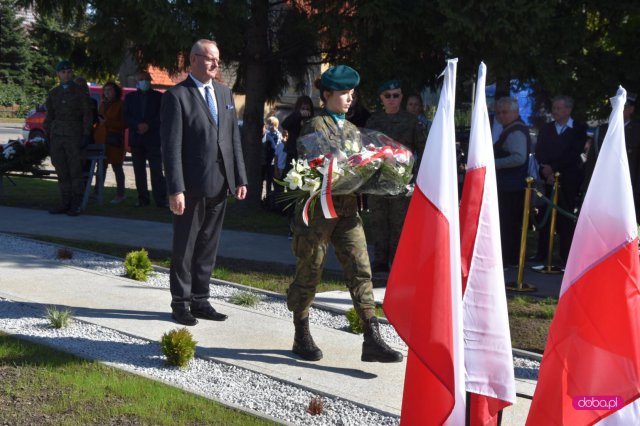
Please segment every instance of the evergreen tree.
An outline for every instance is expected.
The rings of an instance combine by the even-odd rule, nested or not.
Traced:
[[[31,64],[30,44],[23,26],[23,20],[17,17],[15,12],[16,8],[15,0],[0,0],[0,45],[0,82],[7,84],[12,83],[20,85],[29,83],[29,71]]]

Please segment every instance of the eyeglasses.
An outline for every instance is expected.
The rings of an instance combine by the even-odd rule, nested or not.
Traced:
[[[392,98],[396,99],[400,97],[401,95],[400,93],[396,93],[390,94],[391,93],[387,93],[383,95],[385,99],[389,99]]]
[[[195,56],[197,56],[205,58],[205,62],[220,64],[220,58],[215,58],[205,55],[196,53]]]

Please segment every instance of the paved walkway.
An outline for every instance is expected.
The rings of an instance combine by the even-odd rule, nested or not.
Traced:
[[[216,307],[230,315],[230,320],[222,323],[202,322],[192,330],[198,343],[198,354],[265,374],[305,387],[334,395],[393,414],[400,414],[405,363],[388,365],[363,363],[359,360],[361,336],[314,326],[314,337],[325,353],[325,358],[320,363],[308,363],[295,358],[290,352],[293,330],[291,321],[225,303],[215,303]],[[56,304],[71,307],[81,319],[147,339],[157,340],[161,334],[177,326],[171,321],[167,307],[167,290],[160,290],[123,278],[109,276],[28,256],[18,256],[0,249],[0,297],[43,305]],[[55,236],[71,239],[101,241],[150,248],[170,250],[172,230],[170,224],[85,215],[74,218],[49,214],[45,211],[0,206],[0,232]],[[285,237],[224,230],[219,256],[288,264],[296,263],[290,248],[290,241]],[[536,284],[541,295],[557,295],[562,277],[538,274],[527,270],[524,280]],[[352,305],[347,291],[320,293],[316,300],[343,311]],[[517,405],[505,411],[505,425],[524,424],[530,401],[519,397]],[[535,381],[517,380],[517,390],[520,395],[532,397]],[[334,256],[327,261],[329,268],[340,269]],[[376,300],[383,301],[385,289],[376,289]],[[516,270],[510,270],[505,273],[508,280],[515,278]]]

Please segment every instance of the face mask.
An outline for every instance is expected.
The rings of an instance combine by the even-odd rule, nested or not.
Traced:
[[[147,80],[142,80],[137,82],[137,88],[143,91],[146,91],[150,89],[150,82]]]

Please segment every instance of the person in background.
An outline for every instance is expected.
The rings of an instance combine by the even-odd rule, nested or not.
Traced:
[[[147,184],[147,161],[149,165],[153,198],[157,207],[167,207],[166,182],[163,174],[160,135],[160,112],[162,93],[151,88],[151,75],[145,71],[139,71],[136,75],[136,91],[128,94],[125,98],[124,115],[129,131],[129,137],[128,141],[130,146],[138,198],[136,206],[141,207],[150,205],[150,196]]]
[[[552,115],[555,120],[540,127],[536,145],[536,157],[540,165],[540,174],[545,183],[546,197],[552,198],[555,171],[560,173],[560,189],[558,201],[559,207],[572,214],[576,206],[579,190],[583,180],[583,170],[581,156],[583,152],[587,137],[587,129],[585,125],[574,121],[571,115],[573,107],[573,99],[567,96],[556,96],[552,102]],[[559,213],[557,219],[557,234],[559,238],[560,257],[563,265],[567,260],[575,228],[575,221]],[[542,261],[547,258],[550,220],[540,229],[536,256],[532,260]]]
[[[115,175],[117,188],[116,196],[111,202],[111,204],[118,204],[126,199],[125,192],[125,177],[123,168],[123,164],[125,155],[124,140],[124,132],[126,125],[123,116],[122,88],[113,81],[109,81],[103,87],[103,97],[98,112],[98,124],[94,133],[94,139],[96,144],[106,144],[106,162],[107,166],[110,164]],[[105,175],[107,167],[104,168]],[[101,177],[104,181],[105,176]]]
[[[502,248],[503,263],[505,267],[518,267],[522,217],[524,202],[524,192],[525,182],[528,172],[528,155],[531,149],[529,130],[520,117],[518,100],[510,97],[503,97],[497,101],[495,118],[501,125],[503,129],[497,141],[493,146],[495,161],[500,223],[500,232]]]
[[[173,214],[173,235],[170,278],[172,319],[181,324],[194,327],[200,318],[215,321],[225,321],[228,315],[217,312],[210,302],[210,281],[216,258],[228,196],[231,192],[237,200],[245,200],[247,192],[247,180],[236,110],[231,90],[215,80],[220,65],[220,54],[216,41],[201,39],[192,46],[189,57],[191,71],[186,79],[163,94],[161,109],[161,143],[169,196],[170,209]]]
[[[285,178],[284,170],[286,166],[287,154],[286,150],[286,146],[288,142],[289,133],[287,130],[283,130],[282,135],[276,147],[275,153],[274,176],[277,179],[281,180]],[[277,192],[281,192],[284,188],[280,185],[275,186]]]
[[[300,134],[301,128],[304,122],[308,120],[314,116],[314,108],[312,99],[308,96],[304,95],[297,98],[292,112],[282,121],[282,129],[289,131],[289,139],[292,143],[287,144],[286,148],[287,158],[284,172],[285,176],[291,168],[291,162],[298,159],[297,148],[297,140]]]
[[[355,89],[353,97],[353,101],[346,115],[346,119],[353,124],[358,127],[365,127],[368,119],[370,118],[371,114],[361,101],[361,96],[358,89]]]
[[[423,153],[426,140],[426,134],[415,115],[401,109],[403,94],[400,80],[393,79],[385,82],[378,88],[378,94],[383,106],[383,111],[375,112],[366,123],[366,128],[379,131],[385,134],[410,149],[417,159]],[[371,267],[374,273],[388,273],[396,251],[405,217],[408,210],[410,198],[404,195],[392,196],[369,195],[368,200],[371,213],[371,222],[374,238],[374,261]],[[415,170],[417,170],[419,165],[417,160]]]
[[[424,130],[425,134],[428,134],[431,126],[431,121],[428,120],[424,114],[424,109],[422,99],[419,95],[414,93],[407,97],[406,107],[406,111],[413,114],[417,117],[418,121]]]
[[[47,113],[43,125],[46,137],[49,142],[49,149],[52,163],[56,171],[61,199],[60,205],[48,211],[52,214],[66,214],[70,216],[79,216],[85,185],[83,173],[85,151],[85,147],[93,142],[91,136],[93,120],[90,100],[86,87],[81,87],[73,82],[73,70],[70,62],[65,60],[58,63],[55,69],[60,82],[48,95],[46,102]]]
[[[98,123],[98,101],[92,97],[91,97],[89,88],[87,80],[83,76],[79,76],[74,79],[74,81],[77,85],[83,88],[86,88],[86,93],[90,98],[90,103],[92,115],[92,125],[95,127]]]
[[[279,124],[279,120],[274,116],[270,116],[265,121],[265,128],[262,141],[263,147],[263,156],[262,179],[266,184],[265,203],[270,208],[274,208],[274,203],[272,198],[275,158],[276,149],[282,138],[280,131],[278,130]]]
[[[307,226],[299,215],[294,218],[292,248],[297,260],[295,276],[287,291],[287,307],[293,314],[295,333],[292,351],[303,359],[310,361],[320,360],[324,355],[312,338],[309,326],[309,308],[315,296],[317,286],[320,281],[329,243],[333,245],[335,253],[343,268],[354,307],[363,323],[364,337],[361,360],[367,362],[402,362],[402,354],[390,348],[383,340],[375,313],[375,305],[367,247],[362,221],[358,214],[355,194],[332,196],[337,218],[327,220],[318,208]],[[301,136],[312,133],[320,135],[317,140],[318,150],[324,154],[329,154],[343,147],[345,140],[360,140],[358,128],[344,118],[352,101],[353,90],[359,83],[360,77],[354,69],[344,65],[337,65],[324,72],[316,84],[325,107],[322,113],[306,122],[301,132]],[[300,144],[297,149],[300,156],[306,156],[308,148]]]

